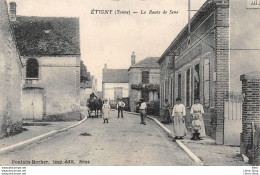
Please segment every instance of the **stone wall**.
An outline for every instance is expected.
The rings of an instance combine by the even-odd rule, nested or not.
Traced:
[[[22,60],[24,65],[23,72],[23,85],[25,94],[28,94],[30,90],[35,91],[34,89],[42,89],[43,107],[43,119],[51,120],[50,116],[59,115],[62,119],[62,115],[67,115],[67,113],[75,112],[75,106],[80,106],[80,66],[79,57],[73,56],[68,57],[66,56],[47,56],[45,57],[23,57]],[[31,80],[26,78],[26,62],[28,58],[36,58],[39,63],[39,77],[35,79]],[[29,106],[29,101],[27,105],[23,105],[22,112],[24,114],[29,115],[30,111],[33,106]],[[28,95],[23,95],[23,101],[28,100]],[[33,104],[34,96],[32,94],[31,100]],[[32,86],[30,87],[27,83],[31,81]],[[34,101],[34,105],[41,106]],[[79,119],[79,113],[76,117],[75,119]],[[23,116],[23,118],[28,118],[28,116]],[[27,89],[24,87],[28,87]],[[39,99],[39,103],[41,103]]]
[[[9,21],[7,5],[5,0],[0,0],[0,44],[1,42],[0,49],[0,108],[0,138],[8,134],[13,134],[17,133],[21,131],[22,124],[22,120],[20,108],[21,102],[21,63],[15,40],[12,34],[12,29],[11,29]]]

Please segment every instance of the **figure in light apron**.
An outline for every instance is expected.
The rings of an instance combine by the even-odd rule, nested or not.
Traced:
[[[203,106],[199,103],[200,101],[200,99],[198,98],[195,99],[195,104],[193,104],[191,108],[191,113],[190,111],[191,115],[192,113],[193,119],[197,116],[198,116],[201,123],[201,128],[199,132],[200,134],[200,139],[201,139],[206,136],[204,122],[203,117],[204,111]]]
[[[176,100],[177,104],[176,105],[175,104],[172,112],[173,122],[173,132],[175,136],[175,139],[183,139],[187,132],[185,122],[186,110],[184,105],[182,104],[181,103],[181,99],[178,97]]]
[[[107,99],[105,99],[104,102],[102,109],[103,113],[103,117],[104,123],[106,122],[107,124],[110,117],[110,107],[109,103]]]

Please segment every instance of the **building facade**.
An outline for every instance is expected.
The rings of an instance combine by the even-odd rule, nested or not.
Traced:
[[[82,82],[80,86],[80,102],[81,106],[86,106],[87,102],[90,97],[90,94],[95,93],[93,94],[97,95],[97,80],[94,76],[90,76],[90,80],[88,81]]]
[[[190,27],[188,25],[184,27],[160,58],[159,63],[162,71],[161,74],[161,92],[162,100],[167,97],[171,99],[172,106],[174,104],[174,100],[178,97],[182,98],[182,102],[187,108],[187,114],[189,113],[191,106],[194,102],[195,98],[199,98],[205,110],[204,120],[206,129],[206,134],[214,138],[218,144],[223,144],[224,140],[224,104],[225,96],[229,90],[229,1],[215,0],[211,1],[206,1],[196,14],[191,18]],[[187,115],[186,118],[187,127],[191,129],[191,116]]]
[[[79,18],[48,17],[40,17],[16,16],[16,5],[14,6],[10,6],[10,19],[14,32],[23,65],[22,74],[22,105],[21,110],[23,119],[46,120],[76,120],[80,119],[80,115],[76,107],[80,105],[80,52],[79,29]]]
[[[7,4],[5,0],[0,0],[0,44],[1,42],[0,49],[0,138],[8,134],[14,134],[20,132],[22,128],[22,118],[20,109],[21,105],[21,94],[22,90],[21,86],[22,68],[22,64],[20,59],[19,52],[16,46],[16,42],[13,33],[9,20],[8,12],[8,8]]]
[[[148,102],[159,99],[159,94],[160,72],[160,68],[158,63],[159,57],[149,57],[144,59],[137,63],[135,63],[135,56],[134,51],[131,57],[131,65],[128,71],[129,71],[129,94],[130,110],[135,112],[137,103],[142,97],[146,102]]]
[[[119,98],[125,98],[129,97],[129,82],[128,73],[127,69],[107,69],[107,65],[105,64],[103,71],[102,78],[102,91],[103,95],[102,95],[104,99],[112,100],[116,100]]]

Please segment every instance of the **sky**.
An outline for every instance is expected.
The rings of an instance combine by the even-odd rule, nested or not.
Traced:
[[[132,51],[135,51],[137,62],[149,56],[160,57],[174,39],[187,23],[188,19],[188,0],[8,0],[7,2],[13,1],[17,3],[17,15],[32,16],[80,17],[80,31],[81,57],[89,72],[97,78],[99,91],[102,87],[102,69],[106,63],[109,69],[127,69],[130,67]],[[191,10],[198,10],[206,0],[191,0]],[[113,10],[112,14],[91,14],[92,9],[97,10]],[[130,14],[119,14],[115,15],[114,11],[118,10],[123,11],[130,11]],[[160,14],[149,14],[149,10],[156,11],[160,11]],[[178,14],[169,14],[169,10],[178,11]],[[141,12],[145,11],[147,14],[141,14]],[[161,13],[165,10],[167,14]],[[139,12],[134,14],[132,12]],[[196,12],[192,12],[192,15]]]

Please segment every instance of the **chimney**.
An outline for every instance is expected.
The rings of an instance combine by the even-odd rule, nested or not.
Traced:
[[[16,6],[17,6],[15,2],[10,2],[9,5],[9,13],[10,21],[16,21]]]
[[[134,52],[133,50],[131,57],[131,65],[132,67],[135,63],[135,57],[136,57]]]

